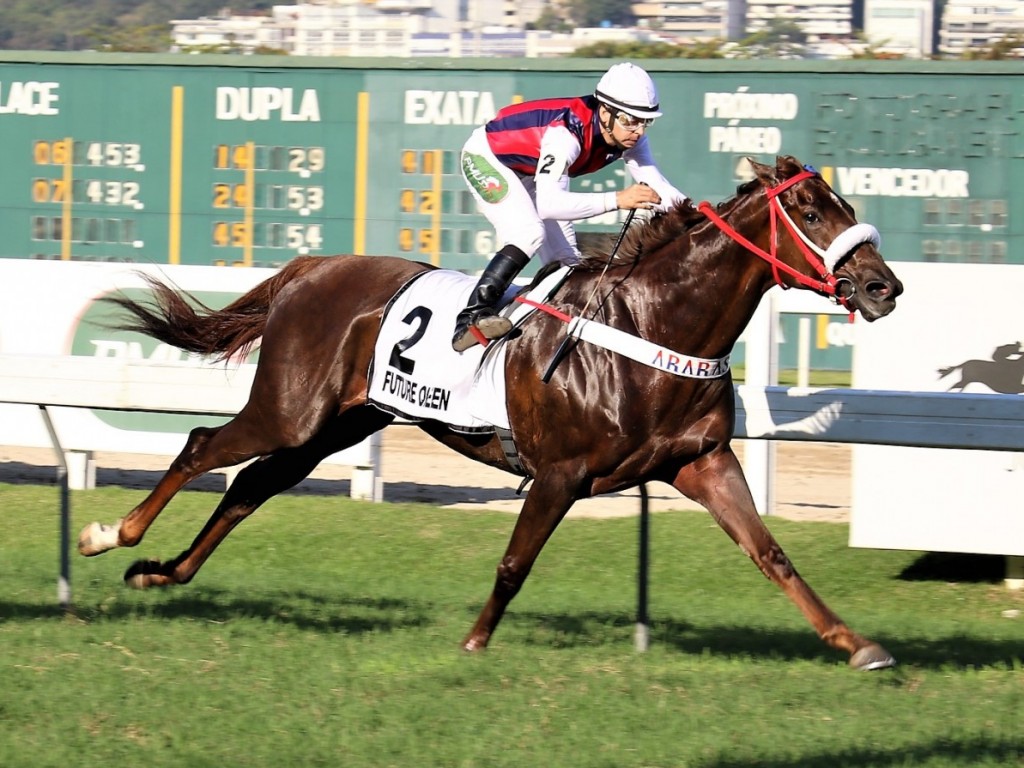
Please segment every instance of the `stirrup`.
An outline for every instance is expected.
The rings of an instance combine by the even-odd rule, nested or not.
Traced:
[[[500,338],[508,334],[512,329],[512,323],[507,318],[491,315],[479,318],[476,322],[461,330],[453,340],[453,349],[458,352],[462,352],[477,344],[484,343],[486,346],[486,341]]]

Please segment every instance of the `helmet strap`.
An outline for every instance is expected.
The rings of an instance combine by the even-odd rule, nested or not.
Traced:
[[[599,108],[598,117],[600,126],[608,137],[608,143],[617,146],[614,134],[615,118],[618,110],[604,102],[599,102]],[[606,122],[601,119],[600,109],[606,110],[607,118]]]

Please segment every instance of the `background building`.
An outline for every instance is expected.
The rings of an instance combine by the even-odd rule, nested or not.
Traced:
[[[227,49],[244,53],[273,49],[300,56],[403,57],[563,57],[580,47],[600,41],[627,42],[647,42],[662,38],[654,30],[638,28],[577,28],[565,33],[525,29],[536,20],[549,3],[530,0],[516,3],[509,0],[378,0],[372,3],[358,0],[328,0],[273,7],[269,13],[226,13],[213,17],[172,21],[172,36],[175,50],[193,52],[215,49]]]
[[[989,48],[1001,39],[1011,35],[1024,36],[1024,2],[1020,0],[948,0],[943,12],[942,24],[939,33],[938,51],[948,56],[960,56],[972,50]]]
[[[784,27],[797,28],[803,37],[800,50],[786,54],[803,58],[845,58],[864,48],[862,37],[883,54],[906,58],[957,57],[989,49],[1007,36],[1024,36],[1024,0],[948,0],[937,30],[934,0],[645,0],[633,4],[637,27],[603,27],[559,33],[527,29],[546,11],[559,5],[530,0],[313,0],[293,5],[276,5],[268,12],[226,12],[214,17],[171,22],[175,50],[194,51],[217,49],[249,53],[272,48],[293,55],[340,56],[457,57],[470,56],[525,57],[563,56],[580,47],[601,41],[618,42],[665,41],[682,44],[720,40],[737,41],[756,33]]]
[[[912,58],[929,58],[933,51],[934,19],[934,0],[865,0],[864,33],[867,40],[881,52]]]
[[[820,39],[851,38],[854,32],[852,0],[748,0],[746,14],[746,30],[751,33],[766,29],[774,21],[791,22],[799,26],[804,33],[810,37]]]
[[[727,21],[727,0],[682,0],[677,2],[638,2],[633,5],[633,11],[640,25],[685,42],[728,38]]]

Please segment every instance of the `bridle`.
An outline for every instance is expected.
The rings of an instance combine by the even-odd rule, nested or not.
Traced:
[[[785,289],[791,287],[784,283],[779,272],[784,272],[801,285],[828,296],[852,313],[855,309],[848,303],[855,291],[855,285],[848,278],[837,278],[834,273],[837,262],[858,246],[867,242],[879,248],[881,238],[876,228],[869,224],[857,223],[840,233],[826,249],[819,247],[796,225],[781,203],[780,194],[800,182],[820,175],[814,169],[807,167],[803,171],[773,187],[764,187],[769,206],[771,253],[767,252],[740,234],[715,212],[710,203],[703,201],[696,207],[703,213],[722,231],[736,242],[771,265],[775,283]],[[779,238],[779,218],[808,262],[817,274],[817,278],[805,275],[779,259],[777,253]],[[849,296],[839,296],[838,286],[845,281],[852,290]]]

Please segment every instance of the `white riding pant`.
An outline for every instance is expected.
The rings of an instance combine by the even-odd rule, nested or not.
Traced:
[[[480,127],[472,133],[462,149],[462,164],[463,178],[475,198],[478,209],[494,227],[499,247],[508,244],[515,245],[528,256],[539,255],[543,264],[553,263],[576,264],[580,257],[572,221],[542,220],[537,212],[535,183],[533,177],[523,178],[500,162],[489,148],[484,127]],[[490,167],[488,171],[499,175],[507,192],[497,201],[487,201],[467,172],[467,154],[482,157]]]

